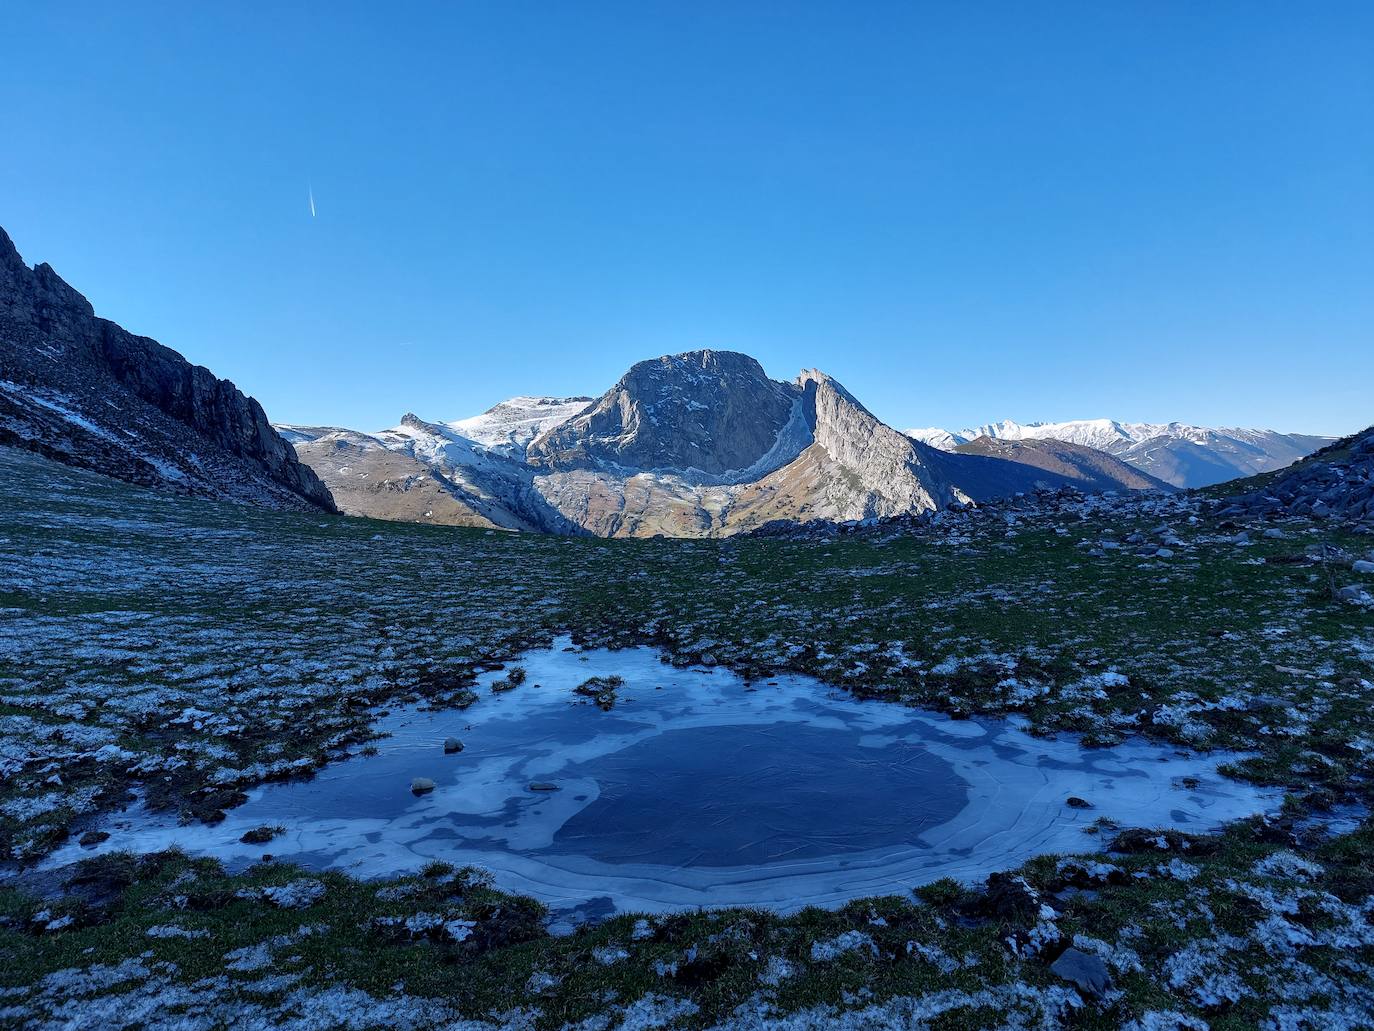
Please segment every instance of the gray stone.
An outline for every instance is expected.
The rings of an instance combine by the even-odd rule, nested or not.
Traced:
[[[444,742],[443,747],[445,754],[454,754],[462,751],[464,746],[460,740],[449,736]]]
[[[433,791],[437,785],[432,779],[424,777],[417,777],[412,780],[410,789],[412,793],[419,795],[426,794]]]
[[[1076,986],[1081,990],[1093,996],[1101,996],[1112,989],[1112,980],[1106,964],[1095,955],[1070,947],[1063,952],[1051,966],[1051,970],[1058,976]]]

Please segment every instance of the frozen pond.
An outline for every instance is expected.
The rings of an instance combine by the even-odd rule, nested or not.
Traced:
[[[958,720],[882,702],[858,702],[807,677],[785,676],[750,686],[725,669],[671,668],[651,649],[572,651],[564,643],[524,656],[525,683],[505,693],[490,692],[501,671],[480,677],[481,701],[465,711],[398,710],[381,721],[380,754],[331,765],[311,781],[260,787],[219,826],[177,826],[174,819],[133,808],[104,826],[113,835],[98,850],[181,848],[241,867],[267,853],[310,866],[379,877],[418,869],[433,859],[487,867],[503,889],[534,895],[557,909],[663,911],[701,906],[758,905],[785,911],[872,895],[900,893],[943,876],[972,880],[1047,852],[1089,851],[1098,841],[1082,829],[1102,815],[1128,826],[1171,826],[1197,831],[1277,806],[1281,795],[1224,778],[1216,770],[1234,754],[1193,755],[1137,740],[1108,749],[1086,749],[1066,735],[1052,741],[1031,737],[1009,721]],[[615,675],[625,679],[609,712],[573,692],[590,677]],[[244,831],[266,824],[287,828],[266,846],[239,843]],[[438,787],[418,798],[409,790],[413,777],[430,777]],[[59,864],[91,851],[71,844],[49,858]],[[463,741],[461,753],[445,755],[442,743],[449,735]],[[1087,811],[1066,805],[1072,795],[1094,803]]]

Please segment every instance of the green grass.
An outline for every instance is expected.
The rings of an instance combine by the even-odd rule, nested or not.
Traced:
[[[975,521],[907,536],[807,542],[565,539],[277,513],[157,495],[5,451],[0,467],[0,744],[24,762],[0,787],[0,839],[11,863],[31,862],[120,803],[129,789],[196,819],[234,802],[215,774],[301,760],[318,765],[364,750],[377,709],[403,700],[469,706],[475,671],[569,632],[584,645],[655,644],[677,662],[718,662],[756,680],[781,671],[805,672],[880,703],[932,706],[960,715],[1021,713],[1041,735],[1072,731],[1106,747],[1130,733],[1254,753],[1234,773],[1288,789],[1290,818],[1336,800],[1371,802],[1367,760],[1374,745],[1374,618],[1323,596],[1320,569],[1291,559],[1315,543],[1361,553],[1371,543],[1325,525],[1289,524],[1287,538],[1238,547],[1207,516],[1166,520],[1184,542],[1170,561],[1145,561],[1126,547],[1092,558],[1085,545],[1152,533],[1161,515]],[[562,939],[543,934],[536,907],[464,878],[401,877],[415,894],[379,901],[379,885],[327,874],[325,899],[298,913],[234,895],[239,889],[303,876],[275,862],[231,878],[212,864],[169,856],[110,860],[117,889],[106,907],[39,901],[31,878],[0,893],[0,984],[28,988],[52,972],[142,956],[174,964],[177,984],[224,975],[225,954],[313,924],[325,929],[278,950],[272,971],[300,974],[300,985],[351,985],[373,994],[451,999],[465,1016],[533,1005],[543,1028],[607,1012],[652,992],[693,1001],[703,1026],[763,993],[780,1012],[1019,983],[1043,990],[1061,984],[1042,959],[1012,956],[999,921],[967,916],[976,897],[949,881],[923,887],[919,898],[861,901],[836,912],[691,914],[662,920],[640,941],[628,916]],[[1198,1002],[1160,973],[1171,954],[1225,931],[1249,940],[1267,916],[1237,885],[1257,883],[1253,863],[1278,848],[1273,830],[1254,822],[1215,836],[1191,883],[1153,875],[1060,901],[1060,930],[1131,945],[1144,969],[1116,976],[1124,998],[1074,1018],[1084,1027],[1114,1027],[1154,1007],[1201,1014]],[[1352,906],[1374,893],[1369,829],[1311,850],[1326,869],[1312,886]],[[1250,997],[1206,1016],[1217,1027],[1250,1027],[1278,1003],[1291,960],[1246,946]],[[373,919],[434,911],[477,921],[481,942],[401,941],[377,929]],[[1348,985],[1367,985],[1368,944],[1306,950],[1303,963]],[[810,947],[853,929],[871,935],[879,950],[813,963]],[[41,934],[31,918],[44,907],[78,916],[75,928]],[[1001,1012],[955,1010],[933,1026],[998,1022]],[[1023,872],[1042,887],[1056,888],[1053,859],[1037,859]],[[960,961],[948,972],[906,949],[912,940]],[[794,975],[767,989],[758,978],[775,958],[793,965]],[[1151,871],[1166,855],[1111,858],[1131,873]],[[1077,686],[1111,669],[1127,676],[1093,696]],[[147,938],[146,929],[171,922],[207,937]],[[536,970],[561,981],[540,995],[525,990]],[[603,966],[597,948],[624,947],[629,958]],[[47,798],[55,808],[21,816],[23,805]],[[91,759],[99,745],[112,745],[124,759]],[[1018,697],[1007,679],[1044,690]],[[1317,927],[1334,916],[1296,915]]]

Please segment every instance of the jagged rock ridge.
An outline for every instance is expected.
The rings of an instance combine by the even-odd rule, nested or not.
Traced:
[[[335,509],[330,493],[312,470],[300,463],[292,447],[274,430],[258,402],[203,367],[192,365],[175,351],[96,316],[90,303],[45,263],[29,269],[4,230],[0,228],[0,443],[26,448],[58,460],[140,484],[168,487],[198,495],[283,508]]]

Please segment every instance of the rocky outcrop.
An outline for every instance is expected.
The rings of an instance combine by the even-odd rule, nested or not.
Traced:
[[[806,397],[806,407],[814,428],[814,443],[840,471],[828,496],[836,515],[827,518],[860,519],[936,509],[958,499],[955,486],[927,461],[924,447],[880,422],[851,394],[835,380],[817,370],[805,370],[798,379]]]
[[[1223,504],[1221,515],[1256,517],[1293,515],[1337,519],[1374,532],[1374,426],[1328,446],[1278,473],[1235,484],[1246,489],[1230,496]]]
[[[609,464],[629,469],[720,476],[751,468],[768,454],[791,418],[797,393],[793,386],[770,380],[755,359],[739,353],[704,350],[639,362],[589,409],[534,439],[527,450],[530,462],[544,469],[566,469]]]
[[[4,231],[0,229],[0,442],[31,449],[58,460],[142,484],[169,487],[199,495],[286,508],[335,509],[330,493],[311,470],[300,463],[293,448],[272,427],[260,404],[205,368],[191,364],[173,350],[96,316],[90,303],[44,263],[29,269]]]

